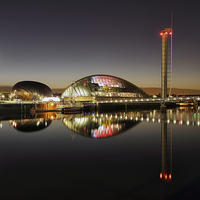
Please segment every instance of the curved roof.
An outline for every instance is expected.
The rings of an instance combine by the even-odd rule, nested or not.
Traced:
[[[47,96],[51,96],[52,94],[52,92],[50,88],[46,85],[42,83],[33,81],[22,81],[17,83],[13,86],[12,91],[13,92],[18,92],[18,96],[20,92],[23,93],[24,93],[28,94],[32,96],[32,95],[36,96],[34,95]]]
[[[95,75],[91,75],[78,80],[72,84],[68,86],[62,94],[61,96],[62,98],[66,96],[66,97],[79,96],[95,96],[95,92],[99,92],[98,96],[101,93],[109,93],[113,95],[117,95],[115,94],[117,93],[123,96],[123,95],[127,95],[129,93],[130,97],[134,97],[133,94],[138,95],[137,97],[149,97],[149,95],[141,89],[132,83],[121,78],[109,75],[102,74],[99,74]],[[132,92],[132,96],[131,95]]]

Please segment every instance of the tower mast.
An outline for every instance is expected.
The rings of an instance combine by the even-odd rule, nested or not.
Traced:
[[[169,93],[169,97],[171,95],[172,85],[172,33],[171,36],[171,81]],[[171,33],[172,31],[173,17],[173,11],[171,11]]]

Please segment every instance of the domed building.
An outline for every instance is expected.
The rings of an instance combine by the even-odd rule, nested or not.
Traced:
[[[46,85],[42,83],[33,81],[22,81],[15,84],[12,89],[12,96],[14,99],[29,100],[42,100],[43,97],[49,97],[53,94],[51,89]]]
[[[90,101],[109,100],[107,101],[124,99],[137,98],[147,98],[150,96],[149,95],[135,85],[123,79],[114,76],[106,75],[91,75],[93,76],[88,76],[81,79],[68,86],[62,94],[61,97],[64,101],[74,100],[77,101]]]

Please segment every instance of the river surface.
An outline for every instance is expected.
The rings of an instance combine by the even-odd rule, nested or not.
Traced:
[[[0,200],[20,199],[24,200],[35,199],[107,199],[111,200],[132,199],[200,199],[200,110],[185,109],[167,110],[165,114],[157,110],[104,113],[80,113],[74,114],[44,113],[29,115],[24,114],[20,116],[1,116],[0,127]]]

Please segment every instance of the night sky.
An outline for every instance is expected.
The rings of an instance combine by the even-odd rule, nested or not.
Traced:
[[[27,80],[38,81],[48,85],[51,88],[65,88],[74,81],[86,76],[97,74],[106,74],[116,76],[127,80],[140,87],[160,87],[161,81],[161,38],[160,33],[163,28],[167,28],[171,26],[171,11],[173,11],[173,87],[177,88],[200,89],[199,69],[200,67],[200,0],[170,0],[166,1],[156,0],[72,0],[68,1],[52,0],[29,0],[0,0],[0,85],[7,85],[11,86],[20,81]]]

